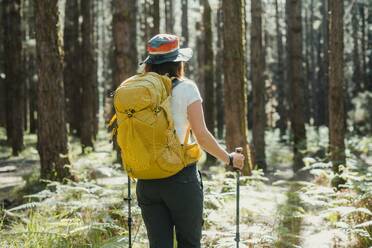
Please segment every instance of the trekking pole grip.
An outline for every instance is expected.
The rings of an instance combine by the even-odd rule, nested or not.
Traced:
[[[241,147],[237,147],[236,149],[235,147],[235,152],[238,153],[243,153],[243,148]]]
[[[243,148],[242,147],[239,147],[235,148],[235,153],[237,153],[242,154],[243,152]],[[238,172],[240,171],[240,170],[236,168],[233,169]]]

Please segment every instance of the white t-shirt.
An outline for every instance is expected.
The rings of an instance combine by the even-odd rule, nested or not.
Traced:
[[[181,82],[173,89],[172,93],[171,102],[171,106],[174,123],[177,135],[181,143],[183,143],[189,123],[187,116],[187,107],[191,104],[198,100],[202,101],[201,96],[196,84],[190,80],[186,78]],[[188,142],[190,143],[190,138]]]

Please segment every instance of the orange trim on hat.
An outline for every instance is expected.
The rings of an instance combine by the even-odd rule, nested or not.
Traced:
[[[149,53],[150,54],[164,54],[172,52],[179,48],[179,44],[178,39],[177,39],[173,41],[168,43],[163,44],[158,47],[151,47],[151,44],[148,44],[147,46],[147,50]]]

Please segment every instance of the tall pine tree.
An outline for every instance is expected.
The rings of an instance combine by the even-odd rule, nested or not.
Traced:
[[[65,178],[71,176],[69,168],[69,164],[67,142],[67,134],[65,118],[65,100],[63,84],[63,69],[61,51],[61,42],[58,35],[59,20],[58,13],[58,0],[35,0],[36,30],[36,44],[37,54],[38,76],[39,79],[37,87],[38,101],[38,150],[40,156],[41,174],[41,178],[45,179],[62,181]]]
[[[5,60],[4,65],[6,101],[5,100],[6,112],[6,127],[8,142],[12,149],[12,153],[16,156],[24,148],[23,139],[23,135],[25,118],[24,109],[25,89],[23,72],[21,23],[21,4],[20,0],[5,0],[3,3],[3,22],[4,56]]]
[[[231,152],[237,146],[243,147],[245,157],[248,158],[247,116],[247,82],[246,78],[245,51],[245,12],[244,8],[245,4],[245,0],[223,0],[223,14],[224,30],[223,34],[224,46],[224,92],[225,106],[226,142],[227,147]],[[246,176],[251,173],[251,168],[249,167],[246,158],[243,172]]]

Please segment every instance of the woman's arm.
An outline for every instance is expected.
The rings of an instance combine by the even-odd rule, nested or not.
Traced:
[[[187,109],[188,117],[189,123],[190,121],[191,128],[200,146],[210,154],[224,162],[224,163],[229,164],[229,153],[222,148],[217,141],[209,131],[206,126],[204,116],[202,105],[200,100],[197,100],[189,105]],[[239,168],[237,169],[242,169],[244,164],[244,155],[234,152],[230,154],[233,156],[233,161],[234,167]]]

